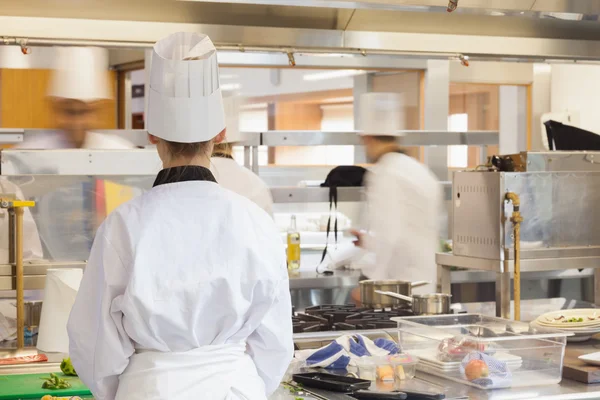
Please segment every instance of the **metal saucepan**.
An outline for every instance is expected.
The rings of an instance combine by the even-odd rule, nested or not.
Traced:
[[[408,296],[412,295],[412,288],[423,286],[428,284],[431,282],[423,281],[412,282],[397,280],[364,280],[359,283],[360,289],[362,307],[366,307],[379,309],[396,307],[403,304],[401,300],[378,294],[376,291],[380,291],[396,293]]]
[[[375,291],[380,295],[406,301],[412,304],[412,309],[415,315],[432,315],[451,314],[450,303],[452,295],[448,294],[440,294],[440,293],[420,295],[406,296],[391,292]]]

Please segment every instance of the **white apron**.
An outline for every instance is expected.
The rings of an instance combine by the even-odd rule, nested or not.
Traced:
[[[250,356],[246,352],[246,343],[208,346],[185,352],[160,352],[148,350],[139,350],[130,358],[129,365],[119,379],[119,385],[115,400],[189,400],[201,399],[222,400],[266,400],[265,387]]]

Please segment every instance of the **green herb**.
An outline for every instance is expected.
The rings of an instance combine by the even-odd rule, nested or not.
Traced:
[[[70,359],[71,358],[66,358],[61,362],[60,367],[61,371],[66,375],[71,376],[77,376],[77,374],[74,368]]]
[[[585,320],[582,318],[570,318],[567,320],[563,322],[569,323],[573,323],[582,322]]]
[[[44,383],[42,384],[42,388],[44,389],[55,390],[67,389],[71,387],[71,384],[64,379],[59,378],[56,374],[52,373],[51,373],[49,378],[42,378],[40,379],[44,379]]]

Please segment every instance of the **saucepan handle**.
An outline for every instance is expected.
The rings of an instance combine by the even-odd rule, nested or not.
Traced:
[[[426,281],[414,281],[416,282],[411,282],[411,288],[415,288],[424,286],[429,284],[432,282]]]
[[[402,300],[412,303],[413,302],[413,298],[409,296],[402,295],[397,293],[384,291],[376,290],[374,292],[379,294],[382,295]]]

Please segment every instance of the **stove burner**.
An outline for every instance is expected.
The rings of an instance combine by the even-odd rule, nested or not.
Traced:
[[[309,307],[302,313],[294,313],[292,318],[294,330],[294,333],[338,330],[339,331],[377,329],[388,329],[397,327],[397,323],[390,320],[394,317],[410,316],[414,315],[410,308],[399,308],[380,310],[361,308],[349,304],[347,305],[324,305]]]

